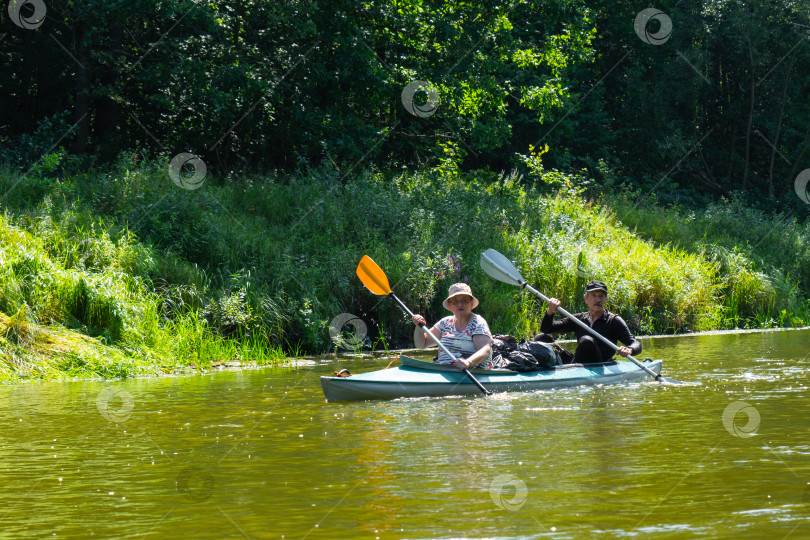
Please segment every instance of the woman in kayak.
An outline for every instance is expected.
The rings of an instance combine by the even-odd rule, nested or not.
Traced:
[[[478,368],[491,369],[492,358],[491,349],[492,337],[486,321],[479,315],[472,312],[480,303],[473,295],[470,287],[464,283],[457,283],[450,286],[448,297],[443,301],[443,306],[454,314],[440,320],[430,331],[435,336],[454,354],[455,358],[451,358],[443,351],[439,351],[436,363],[453,365],[461,369]],[[426,343],[428,338],[419,326],[426,325],[426,321],[422,315],[413,315],[413,321],[417,326],[414,336],[416,347],[436,346],[434,342]]]

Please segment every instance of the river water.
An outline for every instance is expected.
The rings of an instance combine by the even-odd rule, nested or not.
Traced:
[[[663,375],[696,384],[675,386],[652,382],[467,398],[442,398],[326,404],[318,378],[344,366],[356,372],[383,367],[389,359],[322,360],[315,366],[220,372],[201,375],[104,382],[32,383],[0,387],[0,537],[195,538],[425,539],[440,538],[810,538],[810,428],[807,373],[810,368],[810,330],[643,339],[644,355],[664,359]]]

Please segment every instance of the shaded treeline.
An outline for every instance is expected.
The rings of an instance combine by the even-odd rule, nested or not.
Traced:
[[[211,171],[289,169],[330,160],[347,176],[360,162],[384,167],[434,166],[448,161],[465,169],[508,170],[517,163],[516,154],[549,144],[546,165],[566,170],[588,168],[597,180],[610,176],[654,193],[665,202],[744,191],[748,199],[803,208],[792,192],[796,175],[810,163],[810,42],[810,1],[662,2],[659,14],[640,27],[633,24],[642,8],[624,2],[563,0],[526,2],[409,0],[396,2],[294,1],[197,2],[166,0],[46,1],[47,19],[36,29],[22,29],[3,17],[0,79],[2,160],[26,170],[46,152],[70,151],[74,167],[110,160],[123,150],[170,156],[187,151],[201,156]],[[412,81],[429,81],[439,96],[435,114],[411,115],[402,104],[402,90]],[[419,105],[432,97],[423,88],[413,97]],[[672,32],[661,38],[669,20]],[[73,134],[61,138],[74,123]]]

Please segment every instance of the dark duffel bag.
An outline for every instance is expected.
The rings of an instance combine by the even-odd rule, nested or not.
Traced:
[[[493,339],[493,367],[520,372],[536,371],[562,364],[559,356],[549,344],[537,341],[530,341],[522,340],[518,342],[514,337],[506,335],[496,335]]]

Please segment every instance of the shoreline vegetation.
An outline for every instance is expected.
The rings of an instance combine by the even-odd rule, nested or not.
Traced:
[[[285,173],[208,179],[200,190],[183,190],[170,181],[166,160],[123,157],[110,167],[90,173],[57,173],[42,169],[27,175],[0,168],[0,192],[5,193],[0,221],[0,383],[39,379],[118,378],[204,370],[229,363],[275,365],[294,357],[347,349],[388,351],[411,342],[412,328],[393,304],[368,295],[354,273],[359,258],[367,254],[384,269],[404,302],[433,322],[443,315],[441,302],[450,283],[467,280],[473,285],[492,331],[523,337],[536,333],[545,306],[520,291],[489,279],[478,266],[478,256],[491,247],[511,258],[532,287],[559,298],[570,312],[582,310],[582,290],[587,279],[603,279],[610,288],[609,310],[620,313],[639,337],[723,330],[810,326],[810,226],[780,214],[767,215],[732,197],[698,208],[662,207],[618,186],[596,186],[587,177],[534,166],[528,174],[463,171],[451,165],[405,173],[367,169],[345,178],[331,165]]]

